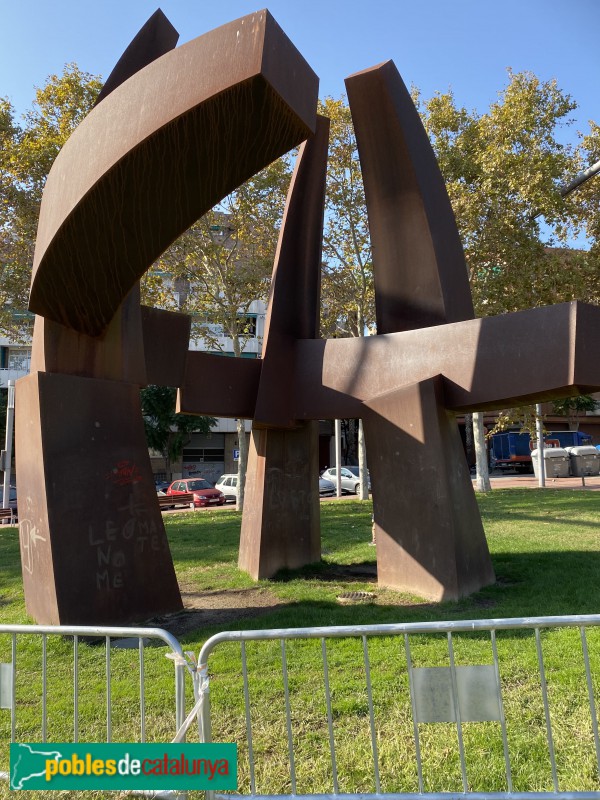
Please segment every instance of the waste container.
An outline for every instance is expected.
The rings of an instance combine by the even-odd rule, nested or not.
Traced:
[[[569,455],[565,449],[561,448],[544,448],[544,458],[545,474],[547,478],[564,477],[569,477],[570,471],[570,460]],[[537,448],[531,452],[535,476],[539,478],[539,468],[538,464],[539,458]]]
[[[578,477],[589,476],[596,476],[600,474],[600,453],[593,445],[583,445],[565,448],[568,452],[570,460],[571,474]]]

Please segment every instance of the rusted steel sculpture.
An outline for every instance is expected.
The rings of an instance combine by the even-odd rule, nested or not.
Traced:
[[[495,580],[453,413],[600,389],[600,309],[575,303],[474,320],[465,264],[452,212],[435,158],[410,97],[391,61],[353,76],[346,81],[364,177],[373,247],[378,335],[362,339],[318,339],[319,290],[328,122],[316,116],[317,78],[266,11],[245,17],[174,50],[177,34],[159,11],[132,42],[108,80],[97,105],[64,147],[48,178],[41,211],[30,298],[36,318],[31,375],[18,383],[17,440],[21,550],[28,612],[42,623],[124,623],[182,607],[152,481],[139,404],[139,387],[149,383],[178,386],[180,411],[254,419],[239,565],[255,577],[269,577],[282,568],[295,568],[320,559],[316,420],[360,416],[365,423],[374,500],[379,582],[437,599],[459,597]],[[139,279],[157,256],[195,220],[257,170],[305,139],[291,185],[276,258],[263,359],[253,362],[188,351],[189,318],[139,306]]]
[[[100,101],[70,138],[53,165],[43,196],[34,261],[30,308],[37,313],[31,375],[19,382],[17,436],[21,550],[27,611],[42,623],[112,623],[144,618],[181,608],[181,601],[154,488],[140,410],[139,387],[149,382],[177,386],[182,382],[191,322],[186,316],[139,308],[138,280],[165,248],[200,216],[251,175],[314,133],[318,79],[267,11],[250,15],[173,50],[177,36],[163,14],[158,11],[132,42],[108,80]]]
[[[238,363],[202,353],[190,354],[179,396],[179,410],[254,418],[239,564],[255,578],[271,577],[281,568],[293,568],[317,560],[319,538],[315,530],[317,471],[314,456],[316,434],[306,427],[310,420],[361,417],[365,426],[376,523],[378,582],[435,599],[456,599],[494,581],[494,574],[455,419],[455,412],[497,407],[589,391],[600,385],[600,370],[593,362],[600,343],[600,309],[575,303],[474,320],[466,266],[454,218],[437,163],[413,103],[393,63],[389,62],[349,77],[347,87],[363,173],[372,242],[378,335],[359,339],[322,340],[311,334],[321,251],[312,245],[316,220],[301,222],[308,209],[321,213],[325,155],[318,149],[302,153],[290,191],[274,275],[263,361]],[[299,224],[309,238],[302,248],[287,248]],[[200,376],[216,368],[221,381],[203,387]]]

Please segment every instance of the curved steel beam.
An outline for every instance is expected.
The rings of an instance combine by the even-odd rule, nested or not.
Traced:
[[[128,46],[106,80],[96,100],[96,106],[126,80],[158,58],[175,48],[179,38],[179,34],[161,10],[157,9],[147,21]]]
[[[472,318],[474,314],[466,265],[454,216],[436,158],[415,106],[393,62],[389,61],[351,76],[345,80],[356,136],[364,183],[372,247],[376,305],[377,331],[382,334],[456,322]]]
[[[130,289],[166,247],[212,206],[263,167],[309,136],[315,129],[318,78],[267,11],[262,11],[221,27],[164,55],[124,82],[94,108],[63,147],[48,177],[41,209],[33,270],[30,309],[37,313],[92,337],[102,334]]]

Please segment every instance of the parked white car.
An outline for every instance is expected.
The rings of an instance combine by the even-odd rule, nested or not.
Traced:
[[[219,479],[215,485],[215,488],[221,491],[225,496],[225,502],[237,502],[238,492],[238,474],[224,474]]]
[[[359,468],[356,466],[345,466],[341,468],[341,489],[343,493],[352,493],[357,494],[360,487],[359,474]],[[322,477],[332,482],[337,486],[336,470],[335,466],[327,469],[322,473]],[[370,478],[367,471],[368,485],[368,491],[371,492],[371,487]]]

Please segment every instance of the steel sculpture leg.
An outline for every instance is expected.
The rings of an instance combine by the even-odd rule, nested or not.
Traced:
[[[239,559],[239,568],[246,571],[255,579],[271,577],[280,569],[294,569],[320,560],[320,510],[316,476],[318,476],[318,421],[300,423],[298,428],[287,430],[267,429],[254,425],[251,438]]]
[[[138,386],[121,382],[38,372],[20,380],[16,431],[16,444],[19,455],[19,475],[27,475],[27,492],[19,494],[20,538],[27,612],[41,624],[119,624],[181,609],[182,605],[154,487],[142,421]]]
[[[369,450],[369,465],[372,483],[377,546],[378,580],[380,584],[438,600],[457,599],[495,581],[494,573],[454,415],[443,407],[441,400],[441,382],[434,378],[377,397],[365,403],[363,422]]]

